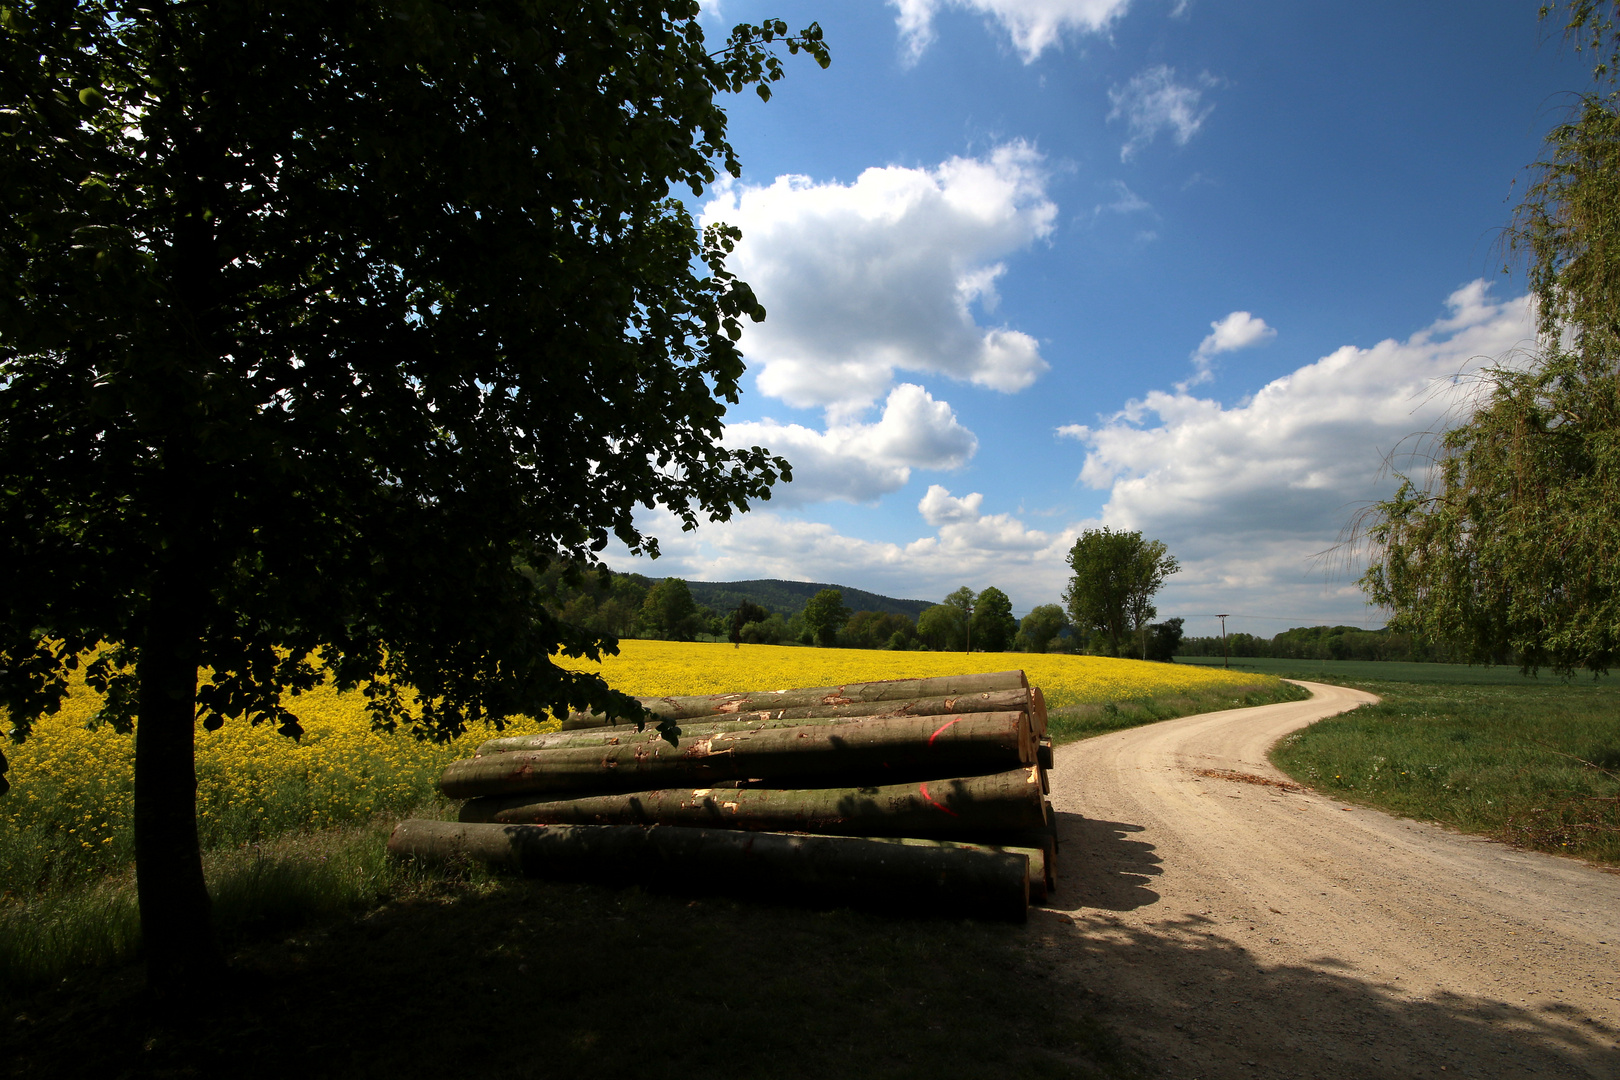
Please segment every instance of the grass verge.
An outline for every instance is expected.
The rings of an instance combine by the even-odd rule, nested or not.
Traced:
[[[228,944],[370,908],[394,895],[408,895],[422,887],[420,872],[386,859],[384,847],[394,817],[323,830],[292,832],[265,842],[209,851],[203,857],[217,930]],[[141,941],[135,880],[132,870],[124,870],[87,885],[43,891],[25,899],[13,898],[0,908],[0,991],[32,988],[55,982],[77,970],[116,964],[136,957]],[[453,808],[441,800],[419,807],[414,816],[453,816]]]
[[[1335,798],[1505,841],[1516,846],[1572,856],[1607,865],[1620,865],[1620,686],[1611,680],[1565,684],[1546,679],[1494,685],[1434,684],[1338,677],[1318,671],[1301,677],[1349,684],[1380,695],[1382,703],[1319,722],[1284,739],[1273,752],[1273,762],[1298,781]]]
[[[1274,681],[1268,678],[1251,685],[1192,691],[1172,696],[1070,706],[1048,711],[1048,734],[1060,745],[1113,731],[1198,713],[1308,699],[1309,692],[1290,683]]]

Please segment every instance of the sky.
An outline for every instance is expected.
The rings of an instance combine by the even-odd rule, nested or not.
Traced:
[[[765,578],[832,582],[899,597],[938,601],[958,586],[1002,588],[1018,613],[1060,600],[1070,572],[1064,558],[1083,530],[1109,526],[1163,541],[1181,566],[1156,599],[1159,618],[1184,617],[1189,636],[1229,630],[1269,636],[1293,625],[1384,625],[1355,583],[1360,569],[1344,540],[1358,512],[1393,491],[1395,470],[1421,471],[1423,438],[1464,416],[1482,364],[1521,362],[1535,340],[1521,272],[1505,273],[1499,235],[1546,134],[1590,81],[1588,63],[1536,20],[1536,2],[1310,4],[1282,0],[708,0],[703,27],[717,45],[734,23],[780,16],[794,29],[818,20],[833,53],[829,69],[793,56],[769,103],[750,92],[728,99],[729,133],[744,172],[691,202],[701,221],[738,225],[744,237],[728,265],[755,289],[769,316],[744,332],[745,392],[727,414],[727,444],[765,446],[792,462],[794,479],[748,513],[686,533],[661,509],[639,518],[663,551],[656,562],[610,547],[614,569],[708,581]]]

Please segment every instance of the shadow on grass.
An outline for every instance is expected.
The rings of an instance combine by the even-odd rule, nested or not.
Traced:
[[[504,880],[446,888],[440,897],[389,904],[366,916],[239,952],[232,984],[208,1010],[178,1024],[157,1018],[143,1001],[137,969],[99,970],[7,1006],[0,1016],[0,1058],[7,1077],[176,1076],[401,1078],[420,1077],[743,1077],[1106,1077],[1143,1073],[1109,1032],[1096,998],[1082,991],[1053,992],[1055,974],[1024,927],[895,917],[662,895],[639,890]]]

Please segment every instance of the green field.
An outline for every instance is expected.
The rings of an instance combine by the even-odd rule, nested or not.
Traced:
[[[1455,684],[1504,686],[1565,685],[1564,681],[1546,670],[1538,676],[1524,676],[1517,667],[1383,661],[1304,660],[1264,658],[1231,658],[1228,663],[1231,670],[1277,675],[1282,677],[1360,686],[1363,681],[1418,683],[1441,685]],[[1176,657],[1177,664],[1222,667],[1224,661],[1219,657]],[[1572,684],[1617,685],[1613,674],[1594,679],[1589,673],[1572,680]]]
[[[1273,752],[1273,761],[1296,780],[1331,797],[1493,838],[1522,847],[1581,858],[1607,865],[1620,865],[1620,687],[1612,679],[1566,683],[1547,678],[1495,684],[1335,677],[1331,680],[1377,693],[1383,701],[1315,724],[1286,738]]]

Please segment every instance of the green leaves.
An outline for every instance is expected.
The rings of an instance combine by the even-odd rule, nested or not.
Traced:
[[[309,684],[316,649],[339,683],[366,691],[378,725],[445,739],[472,722],[555,708],[634,709],[597,677],[558,669],[554,655],[601,656],[613,640],[552,619],[525,568],[563,557],[590,567],[613,535],[633,551],[657,551],[635,522],[636,506],[665,505],[685,527],[745,510],[790,475],[788,462],[758,447],[733,451],[719,444],[726,404],[740,393],[742,320],[765,318],[757,296],[725,266],[741,234],[722,225],[700,234],[673,187],[702,192],[722,168],[739,171],[717,95],[781,79],[783,53],[828,61],[819,26],[792,33],[778,20],[734,31],[718,54],[707,51],[695,4],[379,2],[116,6],[84,1],[4,10],[0,65],[0,459],[0,692],[20,731],[58,700],[65,669],[55,642],[128,644],[92,671],[107,701],[101,720],[125,728],[136,720],[135,663],[166,573],[196,593],[198,712],[206,726],[247,717],[296,737],[299,722],[279,696]]]
[[[1112,654],[1119,655],[1126,634],[1146,626],[1157,612],[1150,601],[1169,575],[1179,572],[1179,564],[1161,541],[1146,541],[1140,532],[1115,532],[1106,527],[1099,530],[1086,530],[1072,547],[1067,560],[1074,573],[1063,597],[1071,620],[1083,641],[1098,631],[1107,636]]]

